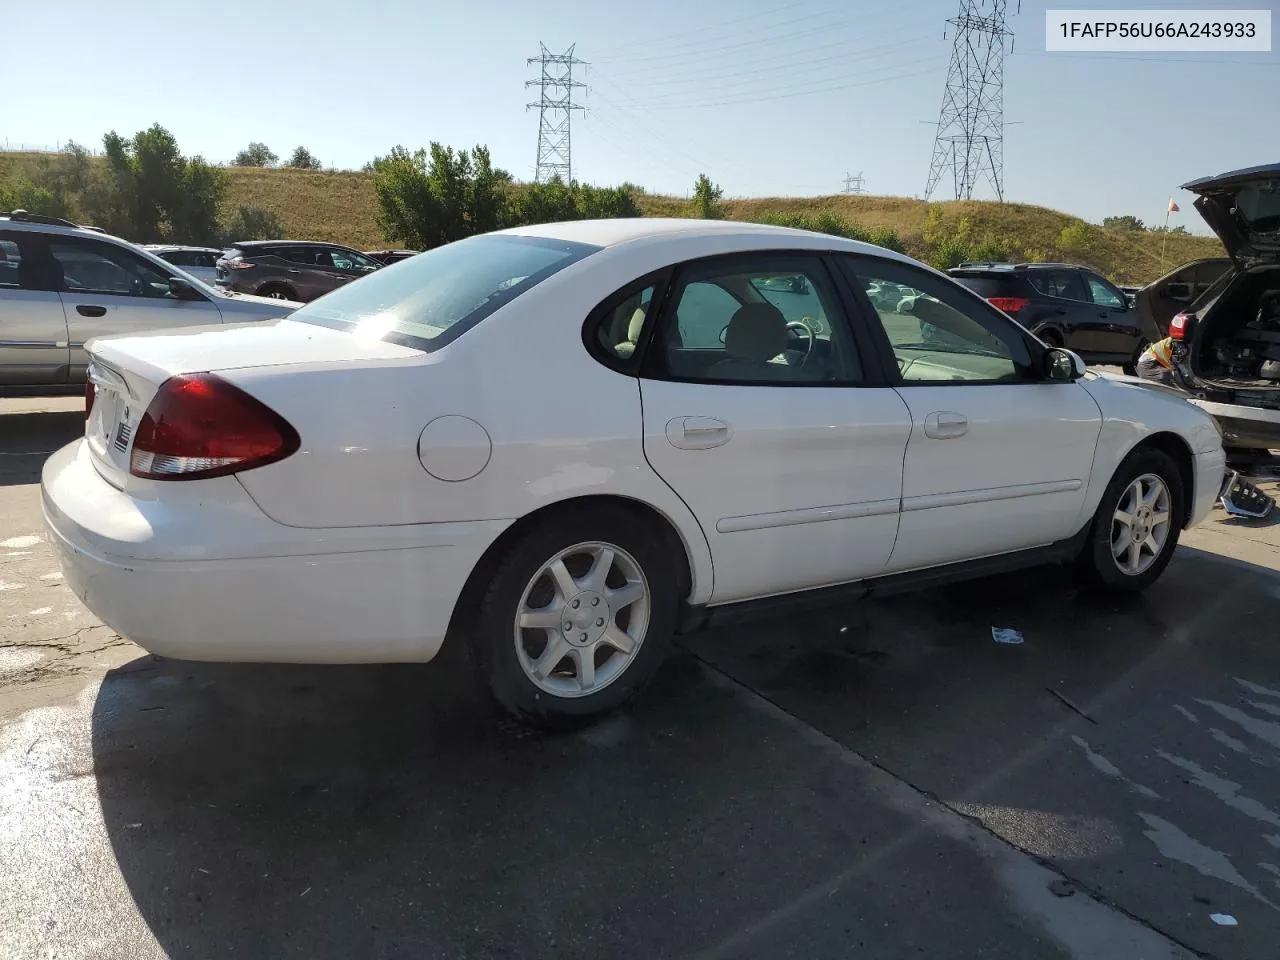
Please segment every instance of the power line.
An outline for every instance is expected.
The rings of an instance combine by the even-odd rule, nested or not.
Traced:
[[[999,200],[1003,199],[1003,68],[1005,40],[1012,35],[1005,22],[1007,0],[960,0],[958,14],[947,22],[953,29],[953,48],[938,123],[930,169],[924,196],[928,200],[947,168],[951,169],[956,199],[972,199],[974,186],[980,176],[985,176]]]
[[[527,104],[526,109],[539,107],[539,131],[535,183],[558,176],[566,184],[572,182],[571,147],[571,119],[573,111],[585,111],[585,107],[573,103],[574,89],[586,89],[586,84],[572,79],[572,66],[587,63],[574,57],[575,44],[571,44],[564,54],[551,54],[545,44],[540,43],[540,56],[527,59],[528,66],[537,63],[540,67],[540,77],[526,82],[526,88],[536,86],[540,89],[539,102]]]

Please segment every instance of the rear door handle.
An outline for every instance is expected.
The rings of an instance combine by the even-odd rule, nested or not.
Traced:
[[[77,312],[82,316],[95,318],[104,316],[107,311],[105,307],[97,305],[89,305],[81,304],[76,307]]]
[[[669,441],[673,446],[683,449],[706,449],[721,445],[728,441],[731,435],[729,425],[723,421],[714,418],[700,417],[678,417],[669,421],[666,427],[666,434]]]
[[[938,439],[948,439],[961,437],[967,433],[968,421],[964,415],[952,412],[935,412],[928,415],[925,420],[924,430],[927,437]]]
[[[289,268],[285,271],[289,274],[298,274],[302,272],[297,269],[293,268]]]

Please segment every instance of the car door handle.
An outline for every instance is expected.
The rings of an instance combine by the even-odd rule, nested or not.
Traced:
[[[1066,315],[1068,311],[1065,308],[1059,307],[1055,309],[1055,313],[1059,315]]]
[[[669,441],[673,446],[683,449],[706,449],[721,445],[728,441],[731,435],[728,424],[715,418],[699,417],[678,417],[669,421],[666,427],[666,434]]]
[[[286,271],[287,274],[298,274],[302,272],[298,269],[292,268],[288,268]]]
[[[105,307],[97,305],[91,305],[81,304],[76,307],[77,312],[82,316],[89,317],[101,317],[105,315],[107,311]]]
[[[938,439],[948,439],[961,437],[967,433],[968,421],[964,415],[952,412],[935,412],[928,415],[925,420],[924,430],[927,437]]]

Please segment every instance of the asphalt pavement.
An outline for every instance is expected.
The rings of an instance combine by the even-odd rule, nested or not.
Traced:
[[[0,400],[0,957],[759,957],[1258,958],[1274,956],[1280,925],[1280,524],[1215,519],[1188,535],[1164,578],[1143,598],[1120,602],[1084,593],[1053,569],[687,636],[655,682],[633,707],[587,731],[550,737],[498,718],[473,689],[461,650],[428,665],[347,668],[208,665],[153,659],[96,622],[62,584],[41,527],[37,475],[45,455],[83,429],[76,400]],[[1022,643],[996,643],[992,627],[1016,631]]]

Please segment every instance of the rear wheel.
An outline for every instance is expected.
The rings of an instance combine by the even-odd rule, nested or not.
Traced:
[[[1050,347],[1057,347],[1059,348],[1063,346],[1063,340],[1060,334],[1055,331],[1050,329],[1037,332],[1036,336],[1047,345]]]
[[[1185,494],[1177,465],[1170,456],[1157,449],[1139,449],[1130,454],[1116,471],[1099,504],[1081,560],[1089,579],[1106,588],[1127,592],[1141,592],[1158,579],[1171,559],[1180,536]]]
[[[514,547],[494,575],[471,619],[470,646],[479,681],[502,708],[523,722],[544,728],[565,728],[585,724],[621,706],[652,678],[666,655],[677,619],[678,581],[666,546],[638,516],[622,508],[598,507],[548,521],[530,530]]]
[[[298,300],[297,293],[285,285],[277,284],[268,284],[258,290],[257,295],[274,299],[289,300]]]

